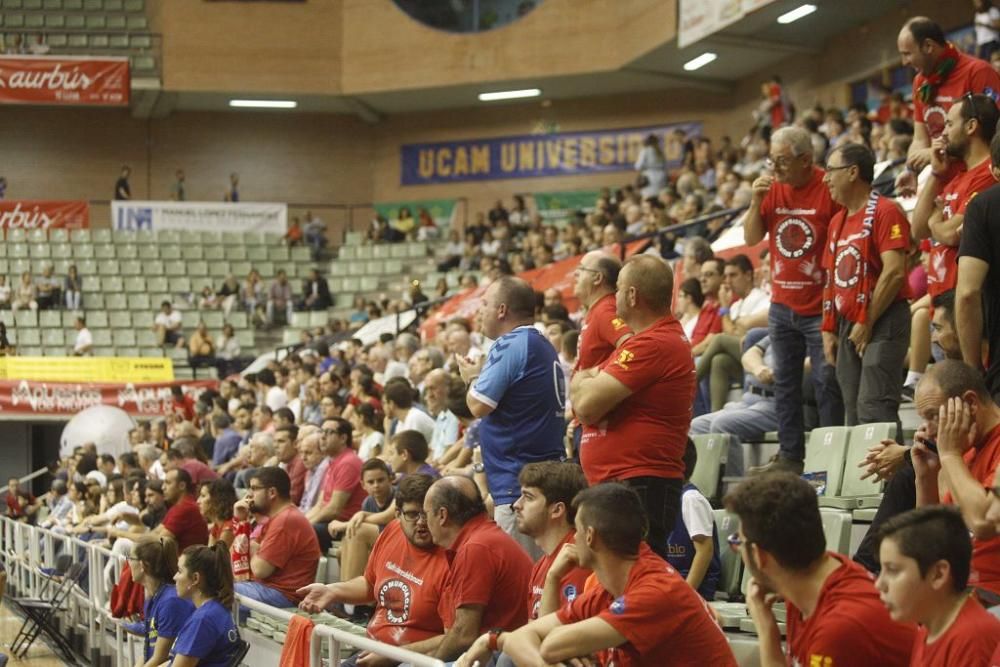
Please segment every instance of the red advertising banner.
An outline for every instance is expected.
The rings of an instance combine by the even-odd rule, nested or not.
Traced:
[[[44,229],[65,228],[70,229],[89,228],[89,207],[87,201],[39,201],[17,200],[0,200],[0,229]]]
[[[106,405],[118,407],[133,415],[150,417],[171,414],[173,404],[171,386],[181,386],[186,393],[198,393],[205,389],[218,387],[218,381],[214,380],[140,384],[67,383],[22,380],[18,381],[0,381],[0,420],[33,416],[62,416],[71,417],[82,410],[97,405]]]
[[[544,267],[520,273],[518,277],[524,279],[538,292],[543,292],[551,288],[557,288],[563,296],[563,302],[571,313],[577,309],[578,304],[573,292],[574,270],[584,256],[580,255],[571,257]],[[486,290],[486,286],[479,286],[456,295],[427,318],[420,327],[422,336],[426,340],[432,339],[436,335],[439,323],[443,323],[455,317],[461,317],[472,322]],[[649,239],[630,242],[625,247],[626,258],[643,251],[649,244]],[[618,245],[608,247],[609,252],[618,253]]]
[[[128,59],[123,58],[74,57],[58,56],[0,56],[0,104],[34,104],[128,106],[130,99],[130,80]]]

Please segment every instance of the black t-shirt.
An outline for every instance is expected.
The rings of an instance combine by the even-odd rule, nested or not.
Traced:
[[[114,195],[114,200],[130,199],[131,196],[130,191],[130,186],[126,177],[121,177],[116,181]],[[123,191],[125,196],[120,196]]]
[[[1000,395],[1000,225],[1000,188],[994,186],[974,197],[966,208],[959,251],[959,258],[966,256],[982,260],[989,265],[987,276],[982,286],[982,293],[984,337],[988,340],[990,353],[986,378],[987,387],[994,396]]]

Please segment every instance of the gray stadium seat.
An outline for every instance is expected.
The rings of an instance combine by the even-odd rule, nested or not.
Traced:
[[[850,513],[832,509],[821,508],[821,516],[827,549],[841,554],[850,555],[850,540],[852,521],[852,517]]]
[[[713,511],[719,542],[721,568],[717,591],[718,597],[731,600],[738,596],[740,587],[740,576],[742,568],[742,562],[740,554],[728,546],[727,539],[730,534],[738,532],[739,528],[739,517],[723,509]]]
[[[806,445],[806,449],[803,473],[826,473],[826,486],[823,495],[835,496],[839,495],[844,473],[845,461],[850,433],[850,427],[821,427],[813,430]]]
[[[862,424],[852,428],[846,458],[844,474],[840,493],[836,496],[828,496],[820,497],[820,506],[849,510],[864,507],[877,507],[881,500],[882,483],[872,477],[862,480],[863,468],[858,468],[858,463],[864,460],[869,448],[883,440],[895,437],[897,427],[895,423]]]

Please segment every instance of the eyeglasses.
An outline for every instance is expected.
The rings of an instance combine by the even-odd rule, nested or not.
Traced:
[[[827,166],[824,171],[831,172],[846,169],[857,166],[853,164],[849,164],[835,167]]]
[[[784,168],[798,156],[780,156],[778,157],[769,157],[765,159],[765,165],[768,169],[772,169],[776,166]]]
[[[254,492],[267,490],[267,489],[271,487],[250,485],[248,488],[250,491]]]
[[[325,435],[339,435],[341,434],[339,430],[335,429],[323,429],[322,432]]]
[[[420,520],[427,521],[428,516],[426,512],[422,511],[401,511],[400,514],[404,520],[411,523],[415,523]]]

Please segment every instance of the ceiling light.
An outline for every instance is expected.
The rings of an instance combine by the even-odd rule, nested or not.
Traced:
[[[273,109],[293,109],[297,107],[297,102],[290,100],[256,100],[234,99],[229,101],[229,106],[236,108],[250,108]]]
[[[811,14],[816,11],[817,6],[813,4],[803,4],[797,8],[779,16],[776,21],[780,24],[789,24]]]
[[[684,64],[682,68],[686,71],[694,71],[712,62],[717,59],[717,54],[712,52],[706,52],[702,54]]]
[[[542,91],[536,88],[528,89],[480,93],[477,98],[483,102],[535,97],[540,96]]]

